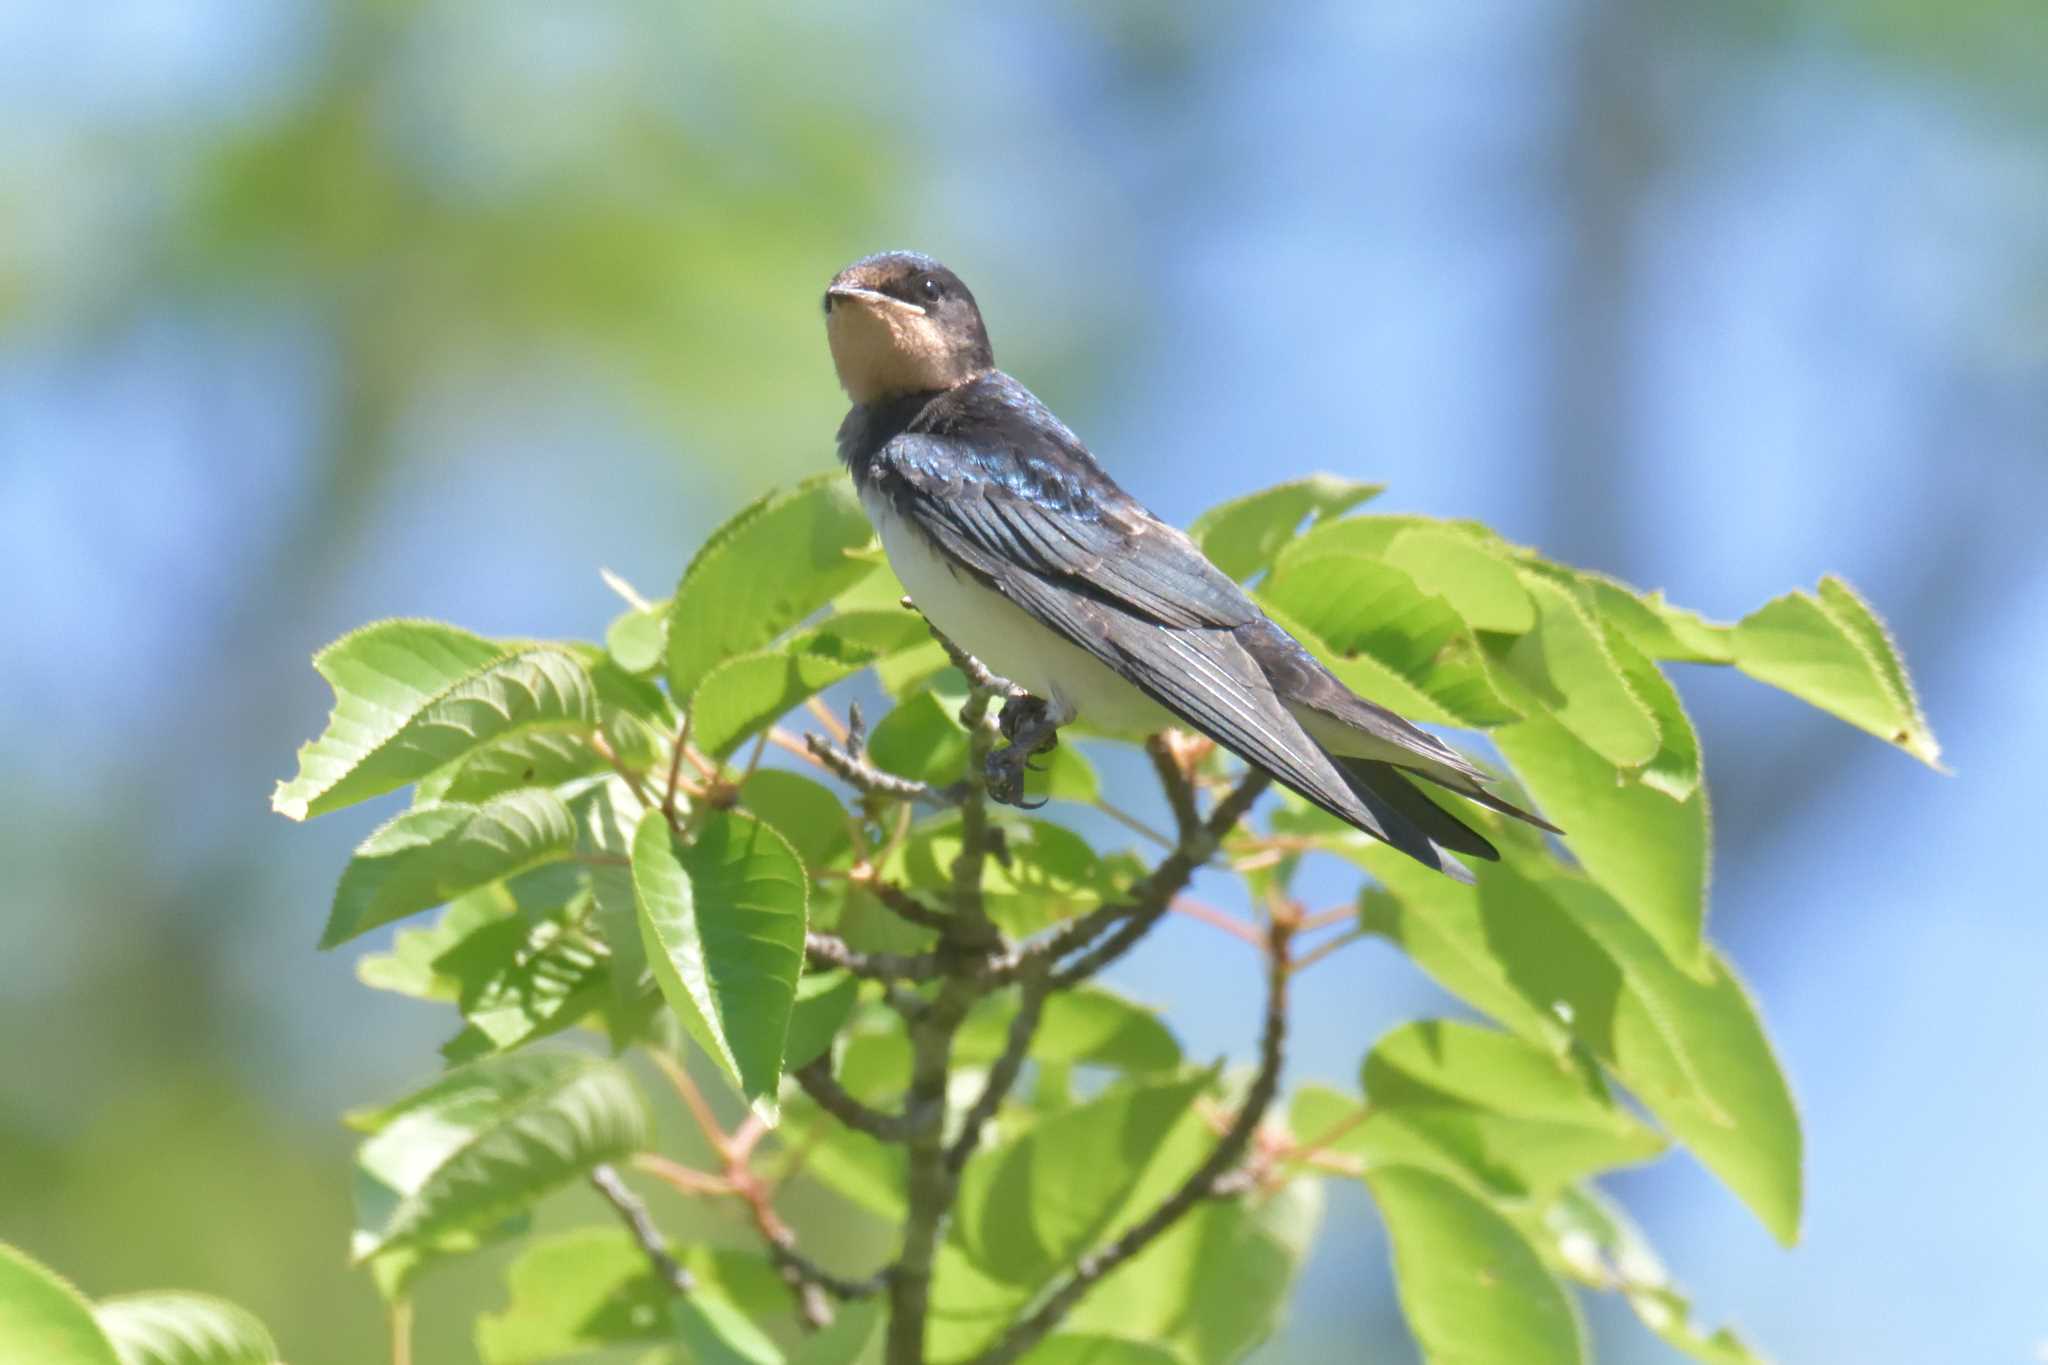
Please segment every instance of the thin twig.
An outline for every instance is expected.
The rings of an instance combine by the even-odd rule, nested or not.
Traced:
[[[943,912],[927,907],[906,889],[871,874],[867,878],[853,878],[854,884],[864,887],[887,909],[908,922],[925,928],[945,932],[951,923],[951,917]]]
[[[772,1208],[772,1194],[757,1182],[748,1181],[735,1190],[748,1208],[756,1229],[785,1284],[796,1299],[799,1324],[806,1331],[815,1332],[831,1324],[834,1316],[822,1281],[826,1273],[795,1250],[795,1235]]]
[[[700,1132],[713,1151],[723,1159],[730,1154],[729,1138],[717,1120],[702,1092],[689,1074],[685,1063],[657,1047],[647,1050],[658,1068],[662,1070],[684,1103]]]
[[[1337,1141],[1369,1119],[1374,1111],[1370,1103],[1359,1106],[1310,1140],[1298,1143],[1287,1153],[1291,1157],[1307,1158],[1327,1150]]]
[[[626,1185],[614,1167],[607,1163],[593,1167],[588,1180],[612,1205],[662,1282],[678,1295],[689,1294],[694,1288],[693,1277],[668,1252],[665,1241],[645,1205]]]
[[[757,736],[745,768],[739,781],[739,785],[743,785],[757,770],[770,738],[769,734],[765,731]]]
[[[1304,932],[1312,932],[1319,929],[1357,919],[1359,912],[1356,905],[1340,905],[1309,913],[1301,917],[1299,928]]]
[[[401,1296],[391,1301],[388,1308],[388,1318],[390,1349],[390,1365],[412,1365],[412,1344],[414,1309],[410,1296]]]
[[[650,810],[662,808],[650,797],[641,775],[626,766],[602,733],[592,733],[587,738],[587,743],[627,784],[644,809]]]
[[[923,800],[938,805],[954,804],[948,793],[931,788],[927,783],[893,774],[877,767],[871,762],[819,735],[810,734],[803,737],[807,754],[812,760],[864,794],[879,795],[905,801]]]
[[[982,903],[982,880],[992,841],[986,803],[987,762],[996,737],[987,721],[989,708],[1000,690],[985,669],[940,637],[951,655],[979,669],[979,675],[958,717],[970,736],[964,799],[960,803],[960,849],[952,868],[953,935],[964,942],[990,946],[998,937]]]
[[[825,727],[835,741],[845,746],[849,740],[849,730],[832,712],[819,696],[813,695],[805,701],[806,709]]]
[[[665,1184],[686,1197],[722,1197],[732,1193],[730,1183],[722,1176],[692,1168],[655,1153],[636,1153],[632,1160],[634,1167]]]
[[[1225,835],[1242,818],[1271,781],[1267,774],[1253,769],[1217,804],[1196,835],[1184,838],[1172,854],[1160,862],[1145,884],[1145,893],[1131,906],[1105,907],[1113,913],[1078,937],[1074,946],[1088,945],[1081,955],[1055,973],[1053,980],[1056,987],[1066,987],[1092,976],[1122,956],[1144,936]],[[1104,914],[1102,909],[1069,924],[1081,924]],[[1096,940],[1091,936],[1107,924],[1116,926]]]
[[[1304,970],[1350,944],[1368,936],[1366,930],[1354,928],[1320,943],[1301,956],[1296,963],[1297,969]]]
[[[822,1056],[792,1073],[803,1089],[822,1109],[845,1125],[885,1142],[902,1142],[908,1137],[911,1125],[907,1115],[887,1113],[873,1108],[846,1091],[832,1074],[828,1058]]]
[[[1168,903],[1171,911],[1210,925],[1256,947],[1262,945],[1263,937],[1256,926],[1219,908],[1185,896],[1176,896]]]
[[[1181,841],[1185,842],[1202,826],[1202,820],[1196,807],[1194,787],[1186,769],[1182,767],[1173,739],[1165,732],[1149,737],[1145,746],[1169,803]]]
[[[857,976],[883,981],[898,980],[924,981],[936,978],[941,972],[939,957],[936,953],[897,954],[856,950],[835,936],[814,931],[806,933],[805,948],[807,960],[813,966],[845,970]]]
[[[680,782],[680,770],[684,755],[689,748],[689,739],[694,715],[693,711],[686,714],[680,729],[673,743],[665,791],[661,808],[673,826],[678,818],[675,802]]]
[[[934,999],[909,1024],[912,1052],[912,1073],[904,1112],[911,1129],[906,1141],[906,1205],[902,1243],[889,1280],[890,1310],[885,1351],[887,1365],[925,1365],[924,1341],[934,1261],[957,1190],[948,1162],[943,1133],[952,1043],[960,1023],[979,988],[967,977],[949,976]]]
[[[1005,1365],[1019,1359],[1049,1333],[1096,1283],[1138,1254],[1218,1188],[1244,1155],[1277,1092],[1285,1042],[1291,925],[1276,921],[1270,928],[1268,986],[1259,1067],[1234,1120],[1196,1171],[1146,1216],[1114,1240],[1084,1255],[1064,1280],[1033,1311],[1013,1324],[993,1347],[973,1359],[972,1365]]]
[[[1171,848],[1174,843],[1172,839],[1105,799],[1098,796],[1091,804],[1093,808],[1142,837],[1164,848]]]
[[[770,742],[782,749],[803,759],[814,766],[822,768],[826,766],[809,748],[805,742],[792,733],[780,727],[771,727],[767,733]]]
[[[946,1154],[947,1168],[957,1176],[979,1145],[985,1127],[996,1117],[1001,1105],[1016,1082],[1037,1029],[1049,985],[1041,968],[1022,982],[1017,1010],[1011,1021],[1003,1051],[988,1072],[980,1095],[966,1114],[960,1132]]]

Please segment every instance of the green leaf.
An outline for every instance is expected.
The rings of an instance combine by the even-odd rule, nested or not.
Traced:
[[[621,1050],[629,1042],[629,1021],[648,986],[649,969],[630,864],[631,847],[640,805],[622,778],[613,777],[580,805],[587,845],[604,860],[590,864],[587,873],[593,898],[591,922],[604,939],[609,951],[611,988],[610,1029],[615,1050]]]
[[[436,622],[397,620],[368,625],[316,654],[313,665],[331,685],[337,699],[325,733],[299,751],[300,774],[276,788],[271,801],[277,812],[301,821],[413,783],[491,740],[532,729],[587,729],[596,723],[595,689],[577,657],[560,647],[534,644],[506,646]]]
[[[570,1028],[605,1002],[611,977],[605,946],[584,930],[582,922],[591,907],[587,898],[560,914],[495,921],[473,932],[434,961],[434,972],[458,982],[458,1005],[469,1026],[441,1049],[445,1058],[456,1064],[490,1052],[509,1049]]]
[[[820,1332],[801,1340],[789,1353],[787,1365],[853,1365],[866,1358],[869,1347],[877,1338],[885,1320],[883,1304],[876,1298],[839,1304],[833,1323]]]
[[[641,1248],[619,1228],[587,1227],[535,1241],[506,1270],[508,1301],[502,1312],[480,1314],[475,1329],[476,1350],[484,1365],[531,1365],[582,1352],[674,1340],[674,1331],[667,1312],[673,1291],[653,1273]],[[699,1246],[672,1253],[700,1288],[757,1315],[787,1312],[791,1298],[765,1257],[752,1253]]]
[[[990,916],[1001,929],[1014,935],[1028,934],[1093,909],[1123,894],[1135,872],[1124,857],[1101,858],[1081,835],[1045,820],[1004,818],[1000,823],[1008,855],[1007,865],[992,861],[984,871],[983,902]],[[960,851],[959,817],[949,812],[924,823],[883,863],[882,876],[906,886],[925,887],[949,885],[950,871]]]
[[[953,1224],[936,1260],[928,1350],[937,1360],[966,1356],[987,1345],[1043,1285],[1080,1255],[1143,1215],[1193,1170],[1215,1139],[1192,1106],[1214,1078],[1206,1074],[1153,1078],[1116,1086],[1072,1109],[1043,1118],[1016,1138],[984,1151],[970,1162],[961,1180]]]
[[[691,845],[677,842],[660,811],[644,815],[633,839],[633,874],[647,954],[663,994],[684,1025],[763,1117],[772,1121],[803,952],[806,917],[806,878],[792,847],[770,827],[740,811],[715,812],[702,822]]]
[[[817,1109],[807,1099],[797,1098],[784,1106],[805,1116],[798,1127],[802,1136],[791,1141],[792,1148],[805,1152],[803,1175],[853,1205],[892,1225],[901,1223],[906,1211],[905,1192],[907,1165],[902,1146],[885,1143],[844,1126]]]
[[[355,1179],[356,1227],[350,1244],[358,1263],[392,1247],[425,1243],[449,1231],[486,1228],[530,1206],[536,1199],[603,1162],[625,1157],[647,1145],[647,1114],[630,1080],[615,1066],[579,1053],[525,1051],[488,1058],[447,1074],[422,1090],[363,1120],[376,1129],[357,1151]]]
[[[714,667],[701,681],[693,701],[695,742],[706,752],[721,759],[811,696],[893,654],[929,639],[923,620],[909,613],[878,611],[837,616],[777,647],[733,658]]]
[[[477,929],[512,914],[517,907],[510,894],[496,883],[454,899],[432,927],[400,929],[394,937],[391,952],[361,956],[356,965],[356,976],[364,985],[420,999],[454,1001],[460,996],[461,982],[435,969],[440,956]]]
[[[1703,930],[1711,857],[1710,812],[1706,787],[1699,783],[1682,802],[1618,769],[1551,717],[1539,715],[1495,731],[1492,737],[1545,815],[1568,831],[1565,845],[1592,877],[1616,897],[1677,963],[1696,974],[1706,972]]]
[[[1708,953],[1700,979],[1680,971],[1622,907],[1593,883],[1514,851],[1506,863],[1480,868],[1478,887],[1465,887],[1376,850],[1356,855],[1393,894],[1369,894],[1362,903],[1362,927],[1393,940],[1447,989],[1527,1037],[1551,1044],[1573,1036],[1594,1053],[1655,1117],[1728,1185],[1781,1241],[1795,1241],[1799,1222],[1801,1141],[1793,1100],[1747,996],[1719,955]]]
[[[377,927],[450,900],[467,891],[571,856],[575,845],[575,824],[562,800],[542,788],[509,792],[482,804],[440,803],[417,806],[394,817],[360,844],[340,880],[319,947],[330,948]]]
[[[419,781],[415,790],[415,804],[447,801],[477,802],[518,787],[556,787],[603,770],[607,765],[583,732],[536,730],[511,735],[483,745]]]
[[[963,695],[926,688],[903,698],[883,716],[868,739],[867,754],[878,767],[903,777],[942,785],[962,777],[968,753],[968,735],[956,716]]]
[[[1039,1063],[1101,1066],[1132,1073],[1173,1069],[1181,1063],[1180,1047],[1158,1013],[1092,983],[1047,997],[1029,1053]],[[988,996],[971,1010],[955,1038],[954,1059],[969,1066],[992,1063],[1005,1050],[1008,1029],[1016,1011],[1016,1001],[1008,996]]]
[[[1537,627],[1516,639],[1501,657],[1506,667],[1538,696],[1552,719],[1613,766],[1634,771],[1658,754],[1660,737],[1653,713],[1636,694],[1612,654],[1598,622],[1570,590],[1544,575],[1526,572],[1522,581],[1537,610]]]
[[[51,1362],[66,1365],[124,1365],[94,1317],[92,1309],[72,1285],[10,1245],[0,1241],[0,1361]]]
[[[1626,585],[1598,573],[1578,569],[1574,576],[1589,591],[1593,603],[1604,619],[1625,633],[1640,650],[1654,659],[1721,664],[1734,661],[1730,641],[1732,627],[1708,621],[1699,614],[1667,603],[1661,591],[1640,595]]]
[[[1384,485],[1366,484],[1328,474],[1316,474],[1225,502],[1198,517],[1188,534],[1216,566],[1241,582],[1270,567],[1277,552],[1294,537],[1304,518],[1313,516],[1318,525],[1381,493]]]
[[[668,1308],[670,1321],[678,1339],[687,1348],[692,1365],[784,1365],[784,1355],[771,1339],[736,1306],[719,1294],[699,1290],[671,1300]]]
[[[1680,971],[1615,900],[1591,883],[1559,872],[1542,880],[1543,891],[1622,968],[1631,989],[1614,1013],[1611,1034],[1616,1073],[1652,1113],[1752,1208],[1770,1231],[1787,1246],[1798,1240],[1802,1199],[1802,1138],[1795,1103],[1748,995],[1725,960],[1713,953],[1701,978]]]
[[[962,1180],[951,1242],[984,1274],[1015,1286],[1035,1287],[1139,1213],[1135,1197],[1155,1161],[1178,1165],[1167,1139],[1212,1080],[1207,1073],[1120,1085],[1091,1101],[1040,1121],[1019,1139],[990,1150],[971,1164]]]
[[[711,536],[693,559],[671,601],[668,618],[668,678],[671,697],[688,699],[716,666],[737,655],[765,645],[869,573],[874,564],[848,555],[868,545],[874,535],[846,477],[836,471],[810,478],[793,489],[768,494],[735,516]]]
[[[852,818],[838,797],[822,784],[783,769],[761,768],[748,777],[741,789],[741,805],[783,834],[808,868],[830,867],[852,849]]]
[[[1639,1228],[1617,1205],[1589,1187],[1569,1190],[1541,1211],[1532,1234],[1561,1273],[1591,1288],[1621,1293],[1642,1322],[1667,1343],[1692,1358],[1713,1365],[1766,1365],[1763,1360],[1727,1327],[1710,1332],[1693,1322],[1691,1302],[1672,1282],[1667,1271]]]
[[[1586,1358],[1579,1324],[1571,1301],[1519,1229],[1450,1179],[1419,1168],[1391,1166],[1372,1171],[1365,1176],[1389,1232],[1403,1312],[1429,1365],[1489,1365],[1510,1360],[1522,1365],[1575,1365]]]
[[[279,1354],[270,1333],[254,1315],[231,1303],[207,1295],[178,1291],[127,1295],[101,1300],[94,1313],[123,1365],[275,1365]]]
[[[1700,753],[1696,734],[1678,693],[1655,662],[1639,648],[1627,634],[1608,621],[1603,622],[1605,642],[1633,692],[1653,714],[1660,737],[1658,752],[1634,775],[1640,783],[1680,803],[1688,801],[1699,788],[1702,778]]]
[[[858,997],[859,980],[844,972],[807,972],[800,978],[788,1033],[785,1068],[792,1071],[813,1061],[830,1049],[835,1037],[850,1015]]]
[[[1276,1331],[1295,1280],[1310,1251],[1322,1214],[1322,1182],[1298,1179],[1274,1191],[1204,1204],[1161,1236],[1145,1252],[1110,1275],[1069,1315],[1067,1330],[1095,1329],[1173,1345],[1191,1362],[1241,1361]]]
[[[1387,563],[1407,573],[1424,592],[1440,595],[1473,629],[1517,633],[1531,629],[1537,624],[1536,610],[1509,557],[1482,538],[1446,525],[1423,523],[1400,529],[1392,538],[1383,556]]]
[[[662,664],[668,653],[667,633],[671,603],[664,601],[631,608],[614,619],[607,628],[605,638],[606,650],[619,667],[635,675],[648,674]]]
[[[365,1264],[381,1298],[389,1305],[411,1297],[421,1276],[440,1265],[525,1236],[531,1231],[533,1219],[530,1211],[523,1211],[486,1228],[450,1230],[419,1242],[409,1242],[371,1256]]]
[[[1180,1351],[1162,1344],[1129,1337],[1065,1332],[1049,1336],[1032,1350],[1029,1357],[1033,1365],[1190,1365],[1190,1358]]]
[[[1734,629],[1733,648],[1738,668],[1903,749],[1930,766],[1939,768],[1940,749],[1923,715],[1900,656],[1886,626],[1844,581],[1828,576],[1819,583],[1818,596],[1797,591],[1778,598],[1744,618]]]
[[[1377,1164],[1414,1164],[1466,1173],[1506,1196],[1544,1195],[1592,1173],[1648,1160],[1663,1151],[1664,1141],[1614,1102],[1596,1068],[1571,1051],[1558,1051],[1477,1026],[1447,1021],[1420,1021],[1396,1028],[1376,1044],[1364,1063],[1362,1080],[1371,1112],[1359,1129],[1356,1149]]]
[[[1373,689],[1373,680],[1344,665],[1367,658],[1429,700],[1411,711],[1415,718],[1483,728],[1515,719],[1520,713],[1504,699],[1490,674],[1488,661],[1465,621],[1440,597],[1424,592],[1408,574],[1391,565],[1354,554],[1325,553],[1312,555],[1289,553],[1275,567],[1260,595],[1308,633],[1301,642],[1320,654],[1339,676],[1363,689]],[[1363,693],[1386,705],[1399,705],[1404,699],[1381,688]]]

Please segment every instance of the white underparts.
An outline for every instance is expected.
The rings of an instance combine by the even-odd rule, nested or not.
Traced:
[[[965,571],[956,571],[916,526],[903,518],[880,492],[864,489],[861,500],[879,534],[893,570],[925,617],[951,640],[1000,675],[1093,729],[1114,734],[1148,734],[1173,724],[1172,715],[1091,654],[1069,642]]]

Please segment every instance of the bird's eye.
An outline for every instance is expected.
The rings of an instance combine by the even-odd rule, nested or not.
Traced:
[[[942,295],[942,287],[936,279],[930,276],[925,276],[920,283],[921,293],[926,300],[936,302]]]

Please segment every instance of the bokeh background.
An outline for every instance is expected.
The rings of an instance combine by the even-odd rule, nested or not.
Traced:
[[[2048,1347],[2048,939],[2034,864],[2048,739],[2048,12],[2035,0],[1601,0],[854,6],[447,0],[21,0],[0,7],[0,858],[0,1232],[98,1294],[173,1284],[219,1291],[262,1314],[300,1365],[377,1359],[382,1329],[369,1285],[344,1269],[347,1140],[334,1115],[419,1079],[447,1025],[435,1010],[357,987],[350,957],[312,951],[334,875],[377,811],[290,827],[266,803],[327,707],[309,652],[367,618],[431,614],[484,632],[595,635],[615,609],[600,564],[659,596],[704,530],[762,487],[828,466],[839,411],[816,300],[840,263],[886,245],[930,249],[971,280],[1000,353],[1162,515],[1183,522],[1222,497],[1317,468],[1388,482],[1383,508],[1487,519],[1508,535],[1730,618],[1827,570],[1844,572],[1892,619],[1957,774],[1950,780],[1740,677],[1686,673],[1718,808],[1713,931],[1749,976],[1803,1104],[1810,1150],[1807,1237],[1786,1253],[1682,1155],[1616,1182],[1703,1306],[1788,1362],[2028,1361]],[[1368,1202],[1340,1189],[1287,1330],[1261,1361],[1411,1360]],[[1381,1027],[1447,1002],[1390,951],[1368,946],[1308,979],[1294,1074],[1344,1080]],[[1249,966],[1227,939],[1182,922],[1128,963],[1124,987],[1169,1002],[1194,1053],[1245,1055]],[[464,1361],[468,1319],[499,1294],[489,1266],[428,1282],[420,1359]],[[1622,1314],[1595,1313],[1604,1359],[1669,1358]]]

